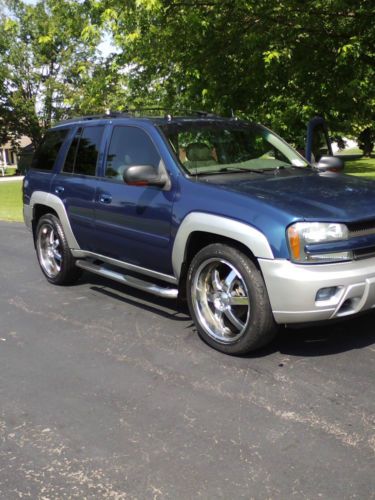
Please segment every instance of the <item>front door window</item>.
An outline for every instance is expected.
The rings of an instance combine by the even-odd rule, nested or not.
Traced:
[[[136,127],[124,126],[115,126],[113,131],[106,162],[105,175],[106,178],[123,181],[124,172],[131,166],[138,165],[152,165],[157,171],[160,163],[160,156],[148,135],[142,130]]]

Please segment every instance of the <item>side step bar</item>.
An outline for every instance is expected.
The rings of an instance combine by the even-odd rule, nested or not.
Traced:
[[[107,268],[103,266],[95,264],[89,261],[83,260],[77,260],[76,263],[77,267],[85,270],[113,280],[125,285],[147,292],[160,297],[175,299],[178,295],[178,288],[172,288],[162,287],[152,283],[130,276],[125,275]]]

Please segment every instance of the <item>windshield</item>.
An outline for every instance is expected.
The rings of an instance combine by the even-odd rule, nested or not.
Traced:
[[[262,126],[244,122],[212,121],[182,121],[161,126],[163,132],[173,149],[179,162],[188,173],[194,175],[204,175],[231,172],[255,171],[260,172],[282,168],[307,167],[308,163],[294,150],[276,135],[269,130]]]

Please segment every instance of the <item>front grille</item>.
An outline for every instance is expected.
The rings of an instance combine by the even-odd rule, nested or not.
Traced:
[[[347,223],[347,225],[349,232],[349,237],[357,237],[370,235],[375,234],[375,223],[374,219],[369,221],[363,221],[352,223]]]
[[[354,258],[357,260],[362,259],[373,257],[375,256],[375,247],[370,247],[368,248],[358,249],[353,251]]]

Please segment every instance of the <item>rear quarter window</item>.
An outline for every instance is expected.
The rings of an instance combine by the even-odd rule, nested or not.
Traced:
[[[60,129],[56,130],[48,130],[42,142],[35,152],[32,160],[31,167],[33,169],[49,171],[53,169],[56,159],[63,143],[70,129]]]

